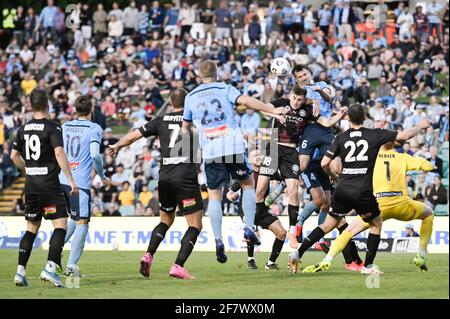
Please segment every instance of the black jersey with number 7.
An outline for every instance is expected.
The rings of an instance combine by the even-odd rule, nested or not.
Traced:
[[[325,156],[332,158],[340,157],[342,161],[342,171],[338,179],[338,185],[346,184],[350,187],[372,190],[372,177],[377,155],[381,146],[388,142],[395,141],[398,133],[399,132],[382,129],[369,129],[365,128],[355,129],[350,128],[346,131],[336,136],[330,148],[327,152]]]
[[[59,193],[62,192],[58,176],[60,172],[60,168],[57,162],[54,149],[57,147],[63,147],[62,128],[57,122],[46,119],[32,119],[19,129],[12,147],[22,154],[21,155],[25,162],[25,171],[26,175],[25,192],[29,194]]]

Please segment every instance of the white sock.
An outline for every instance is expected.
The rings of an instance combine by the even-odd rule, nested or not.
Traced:
[[[275,263],[273,262],[269,260],[268,259],[267,265],[271,265]]]
[[[47,261],[46,267],[45,268],[48,272],[52,272],[52,273],[56,272],[56,263],[52,261]]]
[[[426,258],[427,256],[427,252],[425,248],[421,247],[419,247],[419,253],[421,256]]]
[[[25,276],[26,274],[25,267],[21,265],[18,265],[17,269],[17,273],[21,275],[21,276]]]
[[[254,257],[248,257],[248,261],[254,260]]]

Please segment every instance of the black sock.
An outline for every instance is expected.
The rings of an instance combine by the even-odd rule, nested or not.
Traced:
[[[31,254],[33,244],[35,239],[37,235],[28,231],[26,231],[20,242],[19,249],[18,265],[21,265],[26,268],[29,258]]]
[[[354,246],[354,244],[351,239],[350,241],[343,250],[342,253],[344,257],[346,265],[347,264],[351,264],[353,261],[351,249],[350,243],[352,242]],[[348,226],[347,222],[346,224],[342,225],[343,226],[338,227],[339,234],[341,234]]]
[[[183,268],[184,264],[190,255],[193,249],[196,242],[198,236],[200,232],[201,231],[194,227],[189,227],[185,234],[184,235],[181,241],[181,247],[176,260],[175,263]]]
[[[297,222],[298,218],[298,216],[299,206],[294,206],[289,204],[288,206],[288,210],[289,220],[290,226],[295,226]]]
[[[344,256],[345,262],[348,264],[352,262],[359,264],[363,263],[358,253],[358,251],[355,243],[352,238],[342,252]],[[338,228],[338,230],[340,234],[348,227],[348,223],[345,224]]]
[[[155,253],[160,244],[164,238],[166,233],[169,228],[170,227],[166,224],[162,222],[161,222],[153,229],[150,242],[148,246],[147,252],[148,252],[153,256]]]
[[[270,255],[269,261],[273,262],[274,263],[277,259],[280,254],[284,244],[284,240],[281,240],[277,238],[275,238],[273,245],[271,256]]]
[[[62,268],[61,261],[61,254],[64,246],[65,236],[67,231],[65,229],[59,228],[55,228],[52,235],[49,244],[48,261],[52,261],[56,263],[58,266]]]
[[[299,258],[302,258],[303,254],[318,241],[325,235],[325,232],[318,226],[310,233],[308,237],[305,237],[301,245],[298,250],[299,252]]]
[[[380,235],[369,233],[369,234],[367,242],[367,251],[366,256],[365,263],[364,263],[366,267],[373,264],[374,259],[375,259],[378,248],[380,241]]]
[[[247,247],[247,251],[248,255],[249,258],[253,258],[254,256],[254,247],[255,249],[254,245],[249,245],[248,243]]]

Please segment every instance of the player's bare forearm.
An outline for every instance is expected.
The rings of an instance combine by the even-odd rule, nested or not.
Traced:
[[[141,132],[137,129],[129,133],[124,136],[115,144],[114,144],[116,149],[120,149],[126,146],[130,145],[136,141],[143,137]]]
[[[238,104],[242,104],[247,106],[248,107],[257,111],[266,112],[266,113],[279,114],[277,110],[271,103],[267,104],[255,98],[251,97],[247,95],[242,95],[237,100]]]
[[[409,129],[399,132],[396,139],[398,141],[405,141],[414,137],[418,134],[421,130],[426,129],[430,126],[430,123],[426,120],[424,119],[415,126]]]
[[[25,163],[21,155],[18,151],[13,149],[11,152],[11,156],[10,157],[15,166],[21,170],[23,172],[25,172]]]
[[[192,131],[192,123],[185,120],[184,120],[182,124],[182,133],[185,134],[190,134]]]
[[[325,172],[334,180],[335,180],[339,177],[338,176],[331,168],[331,163],[332,159],[327,156],[325,156],[322,158],[321,165],[322,167]]]

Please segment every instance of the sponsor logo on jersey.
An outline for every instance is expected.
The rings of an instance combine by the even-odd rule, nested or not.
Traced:
[[[212,139],[220,137],[224,137],[228,135],[228,125],[225,124],[217,127],[206,129],[204,131],[205,138]]]
[[[299,171],[299,165],[294,164],[292,167],[292,169],[294,173],[298,173]]]
[[[274,172],[277,170],[265,167],[260,167],[260,174],[268,175],[272,175],[276,173]]]
[[[237,175],[242,176],[243,176],[247,174],[247,171],[243,170],[237,170],[236,173]]]
[[[44,124],[28,123],[30,124],[26,124],[24,128],[24,131],[43,131],[45,127],[45,124]]]
[[[348,168],[344,168],[342,172],[342,174],[351,175],[355,175],[366,174],[368,169],[366,168],[354,168],[356,169]]]
[[[182,200],[183,208],[186,208],[194,206],[196,203],[196,202],[195,198],[192,198],[188,199]]]
[[[70,162],[69,165],[70,169],[72,170],[77,168],[80,164],[79,162]]]
[[[399,191],[396,192],[394,191],[390,192],[382,192],[376,193],[376,198],[390,197],[403,196],[403,192]]]
[[[56,206],[52,205],[53,206],[47,206],[43,208],[44,212],[44,215],[48,215],[56,213],[57,209],[56,211]]]
[[[306,111],[302,109],[299,111],[299,115],[302,117],[305,117],[306,115]]]

